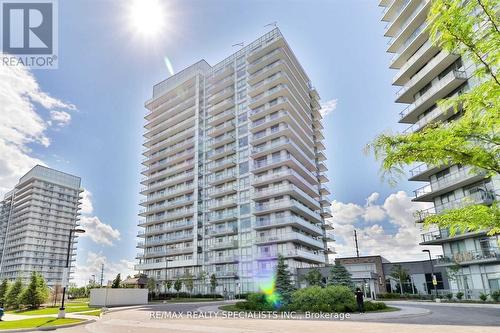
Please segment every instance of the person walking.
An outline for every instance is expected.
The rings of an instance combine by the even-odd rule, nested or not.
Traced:
[[[357,306],[359,313],[364,313],[364,302],[363,297],[364,299],[364,295],[360,288],[357,288],[355,294],[356,298]]]

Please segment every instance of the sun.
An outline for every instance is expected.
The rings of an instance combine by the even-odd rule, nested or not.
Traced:
[[[131,27],[136,33],[150,37],[157,35],[165,28],[165,9],[159,0],[132,0],[129,9],[129,20]]]

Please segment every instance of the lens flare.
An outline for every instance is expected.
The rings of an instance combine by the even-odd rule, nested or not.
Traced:
[[[275,309],[279,309],[282,304],[281,296],[276,290],[276,277],[274,271],[267,271],[261,273],[257,279],[259,289],[265,296],[267,302],[272,305]]]
[[[165,64],[169,73],[171,76],[174,75],[174,70],[172,64],[170,60],[166,55],[164,58],[164,60]]]

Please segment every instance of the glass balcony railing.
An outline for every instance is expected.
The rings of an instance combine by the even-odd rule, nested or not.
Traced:
[[[467,75],[465,71],[459,70],[453,70],[447,74],[428,90],[423,94],[415,100],[415,102],[411,104],[400,113],[401,119],[405,117],[412,112],[430,98],[434,95],[445,86],[449,84],[454,80],[458,79],[465,80],[467,79]]]
[[[496,262],[500,261],[500,252],[498,248],[488,248],[486,249],[476,250],[460,252],[450,255],[446,255],[438,256],[437,264],[441,265],[456,264],[465,264],[481,262]]]

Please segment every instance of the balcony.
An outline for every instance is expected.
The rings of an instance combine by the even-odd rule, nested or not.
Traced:
[[[161,221],[167,221],[184,217],[188,217],[193,215],[194,211],[192,208],[190,209],[181,209],[170,212],[162,216],[152,216],[148,217],[145,221],[139,223],[139,226],[144,226],[160,222]]]
[[[146,194],[153,191],[157,190],[162,187],[166,187],[192,179],[194,176],[194,172],[190,171],[191,172],[183,172],[177,175],[168,178],[160,182],[153,182],[148,185],[141,188],[141,194]],[[165,170],[151,176],[150,179],[146,179],[146,181],[151,180],[154,178],[158,178],[167,174],[172,173],[179,172],[180,169],[187,168],[194,166],[194,162],[189,162],[187,163],[183,163],[172,168],[168,168]]]
[[[431,60],[400,89],[396,94],[396,103],[412,103],[414,94],[416,93],[435,78],[436,73],[440,73],[454,63],[459,56],[449,53],[445,51],[441,51]]]
[[[236,170],[234,168],[232,169],[227,169],[226,171],[214,174],[211,174],[208,178],[209,183],[214,186],[227,182],[236,180],[237,174]]]
[[[439,52],[439,48],[433,46],[431,41],[427,40],[418,50],[415,54],[414,54],[402,65],[393,79],[393,85],[403,85],[420,69]]]
[[[421,245],[440,245],[446,243],[474,237],[482,236],[486,235],[487,231],[471,232],[458,232],[452,236],[448,229],[439,229],[433,231],[427,232],[421,235],[422,239]]]
[[[238,214],[235,210],[230,212],[226,212],[222,213],[217,212],[213,212],[208,215],[208,222],[212,224],[213,223],[219,223],[237,219],[238,218]]]
[[[146,154],[143,159],[142,164],[146,165],[151,164],[165,157],[169,157],[187,149],[194,148],[195,143],[194,136],[189,138],[175,144],[166,147],[154,153],[150,154]],[[148,151],[151,152],[151,150]]]
[[[262,260],[277,259],[278,255],[282,255],[286,258],[295,258],[299,260],[304,260],[311,261],[317,263],[325,263],[325,255],[320,253],[320,251],[312,252],[304,250],[295,249],[289,249],[291,250],[279,251],[261,252],[257,254],[257,260]]]
[[[269,173],[258,176],[254,176],[252,184],[255,187],[264,185],[284,180],[290,181],[295,185],[308,194],[312,197],[318,197],[318,191],[317,187],[311,184],[303,177],[298,173],[292,169],[287,169],[276,172],[268,171]]]
[[[316,166],[311,157],[306,154],[307,151],[305,151],[300,147],[292,140],[283,136],[282,138],[278,139],[266,144],[261,144],[252,148],[251,153],[251,157],[255,159],[267,155],[280,151],[285,150],[294,155],[300,162],[304,166],[310,171],[316,171]]]
[[[266,78],[261,81],[254,84],[249,91],[248,94],[252,98],[258,95],[279,84],[287,83],[287,81],[291,81],[288,76],[284,71],[279,71]]]
[[[230,108],[225,111],[218,114],[209,118],[208,121],[208,125],[211,126],[216,126],[227,121],[235,118],[235,110],[234,108]]]
[[[215,256],[210,259],[210,263],[214,264],[221,263],[227,263],[238,262],[239,260],[239,256],[233,255],[227,255],[225,256]]]
[[[194,191],[194,184],[190,184],[188,185],[182,185],[174,187],[157,194],[153,195],[148,195],[146,199],[141,199],[140,204],[144,206],[157,201],[164,200],[183,194],[186,194]]]
[[[192,246],[190,247],[169,248],[165,251],[153,251],[142,254],[140,253],[138,254],[138,258],[145,258],[162,257],[170,255],[182,254],[187,253],[191,253],[195,250]]]
[[[146,208],[140,210],[139,215],[144,216],[157,212],[175,208],[176,207],[178,207],[192,204],[194,200],[194,197],[189,197],[187,198],[180,198],[182,199],[168,201],[162,204],[150,206]]]
[[[299,228],[308,232],[314,235],[318,236],[323,234],[320,224],[314,224],[308,221],[297,216],[292,216],[288,215],[288,216],[281,218],[271,218],[267,217],[263,218],[257,218],[255,224],[255,229],[260,230],[272,228],[276,228],[286,226],[293,226]]]
[[[237,189],[237,188],[236,184],[227,184],[227,185],[216,187],[210,187],[208,190],[208,195],[211,197],[218,197],[236,193]]]
[[[472,184],[485,178],[485,172],[473,173],[469,167],[466,168],[462,168],[457,171],[450,173],[435,181],[431,181],[431,183],[414,191],[414,201],[431,202],[439,195],[467,185]]]
[[[212,137],[216,137],[223,133],[228,132],[235,129],[235,123],[233,119],[232,121],[230,121],[223,123],[211,128],[207,131],[207,135],[211,136]]]
[[[384,0],[385,1],[384,3],[380,3],[379,6],[385,6],[384,10],[383,11],[383,16],[381,20],[384,21],[389,22],[386,24],[390,24],[390,23],[396,16],[404,6],[404,4],[408,2],[408,0]]]
[[[277,196],[287,195],[295,197],[295,198],[308,203],[309,205],[318,209],[320,206],[318,200],[312,197],[293,184],[282,184],[263,188],[255,189],[254,194],[254,200],[261,200]]]
[[[211,274],[213,274],[218,278],[234,278],[238,277],[238,272],[236,271],[216,271]]]
[[[195,116],[196,112],[195,101],[194,99],[182,103],[182,107],[177,108],[172,111],[175,111],[166,115],[162,115],[153,122],[147,123],[145,126],[146,130],[145,137],[151,137],[155,134],[163,130],[181,122],[185,120]]]
[[[194,235],[192,234],[181,234],[183,235],[172,236],[164,238],[152,240],[147,240],[144,242],[140,242],[138,243],[142,245],[142,247],[150,247],[167,244],[188,241],[193,240]]]
[[[218,250],[225,249],[238,248],[238,241],[236,240],[229,240],[231,241],[227,241],[215,242],[213,243],[208,246],[209,250]]]
[[[266,66],[273,63],[274,62],[279,59],[283,56],[283,51],[285,51],[281,48],[277,48],[263,56],[252,62],[248,65],[247,70],[249,74],[252,74],[256,72]]]
[[[489,263],[496,263],[500,262],[500,252],[498,248],[490,248],[488,249],[467,251],[456,253],[451,256],[442,256],[438,257],[437,261],[436,266],[448,266],[457,264],[462,265],[484,264]]]
[[[214,85],[219,81],[223,81],[224,79],[230,75],[234,73],[234,68],[231,64],[226,66],[218,69],[214,72],[213,72],[211,77],[209,78],[209,82]]]
[[[233,198],[221,200],[213,200],[211,205],[209,206],[209,210],[218,210],[227,208],[237,206],[238,202],[237,198],[235,197]]]
[[[234,88],[232,87],[228,87],[208,97],[208,103],[212,105],[215,105],[221,101],[233,95],[234,95]]]
[[[311,236],[307,235],[297,232],[284,232],[286,233],[276,234],[277,233],[271,234],[271,233],[264,235],[257,235],[255,242],[258,245],[279,243],[286,242],[294,242],[301,243],[308,246],[311,246],[322,249],[324,248],[324,244],[322,240],[317,239]]]
[[[235,155],[231,155],[224,158],[213,161],[208,164],[208,169],[212,172],[217,172],[224,169],[234,167],[236,164],[236,159]],[[233,153],[235,152],[234,150]]]
[[[436,101],[441,99],[450,94],[454,90],[467,80],[467,75],[465,71],[453,70],[447,74],[421,96],[416,99],[414,103],[410,104],[407,108],[400,113],[400,122],[405,123],[414,123],[418,121],[418,116],[430,107],[436,103]]]
[[[214,237],[217,236],[229,235],[233,235],[238,233],[238,227],[236,226],[231,226],[215,227],[214,225],[214,228],[209,230],[209,235]]]
[[[208,146],[213,149],[217,148],[219,146],[227,144],[232,142],[235,141],[235,134],[233,133],[226,133],[224,134],[214,138],[210,138],[208,142]]]
[[[396,44],[393,48],[388,50],[395,50],[399,45],[400,47],[401,40],[405,40],[411,33],[417,27],[427,18],[427,14],[430,6],[430,0],[405,0],[403,5],[399,9],[394,20],[388,24],[384,35],[388,37],[393,37],[390,42],[391,44]]]
[[[287,85],[285,84],[279,84],[276,86],[272,87],[272,88],[261,93],[250,99],[248,106],[249,108],[254,109],[261,105],[263,105],[276,98],[283,95],[285,89],[287,89]]]
[[[215,160],[220,159],[228,155],[235,154],[236,152],[236,144],[228,144],[230,145],[223,146],[213,150],[208,151],[207,154],[207,158],[211,160]]]
[[[425,20],[402,44],[391,59],[390,68],[393,69],[400,69],[411,56],[428,40],[429,36],[427,29],[427,23]]]
[[[156,226],[149,227],[144,231],[142,231],[142,233],[143,237],[148,236],[169,233],[185,229],[191,229],[195,226],[192,220],[185,220],[185,221],[173,223],[168,223],[165,227],[164,225],[160,227]]]
[[[230,108],[234,107],[234,98],[230,97],[232,98],[228,98],[214,105],[210,106],[207,110],[210,115],[216,115]]]
[[[167,100],[162,102],[157,106],[156,106],[151,109],[149,109],[145,117],[146,120],[151,121],[156,117],[161,114],[168,113],[173,110],[169,109],[176,109],[183,104],[184,100],[194,97],[196,93],[194,85],[184,92],[171,97]]]
[[[429,124],[434,123],[438,121],[443,121],[449,118],[456,113],[453,107],[448,108],[444,108],[436,105],[434,109],[427,114],[421,118],[415,123],[406,128],[403,133],[407,134],[420,131]]]
[[[234,78],[233,76],[229,76],[224,79],[213,83],[213,85],[208,89],[208,93],[211,94],[215,94],[220,91],[228,87],[228,86],[232,86],[234,83]]]
[[[267,214],[276,211],[285,210],[287,209],[295,212],[303,216],[308,219],[313,220],[313,222],[322,222],[322,219],[319,213],[319,210],[313,210],[296,200],[290,199],[283,199],[279,200],[276,200],[272,202],[262,203],[255,203],[255,215]]]
[[[311,184],[318,184],[317,176],[315,175],[306,168],[294,157],[290,154],[289,156],[282,156],[268,159],[264,160],[260,160],[254,161],[253,167],[251,172],[258,173],[281,166],[288,166],[294,170]]]

